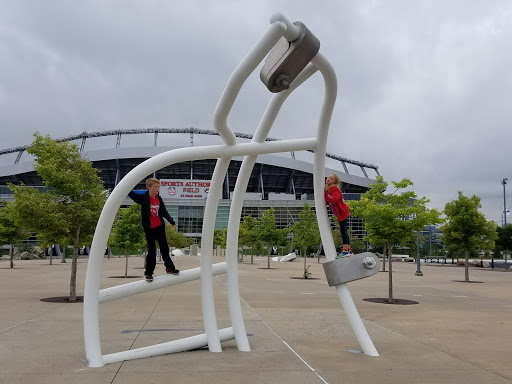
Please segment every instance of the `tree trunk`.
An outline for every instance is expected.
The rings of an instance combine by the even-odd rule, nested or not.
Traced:
[[[125,267],[125,276],[123,277],[127,278],[128,276],[127,272],[128,270],[128,258],[127,249],[125,249],[125,260],[126,258]]]
[[[14,266],[14,253],[13,244],[10,244],[9,252],[10,264],[10,265],[11,270]]]
[[[387,248],[388,247],[384,246],[383,253],[383,267],[382,271],[385,272],[386,272],[386,268],[385,266],[386,262]]]
[[[306,248],[304,251],[304,278],[307,278],[307,272],[306,274],[307,269],[307,265],[306,252]]]
[[[392,265],[392,247],[387,247],[389,258],[389,280],[388,278],[389,284],[389,290],[388,303],[392,304],[396,303],[393,297],[393,284]]]
[[[271,254],[270,247],[267,252],[267,268],[270,269],[270,252]]]
[[[79,239],[80,231],[78,228],[73,239],[73,252],[71,269],[70,288],[70,293],[69,302],[76,302],[76,283],[77,267],[77,263],[79,252]]]
[[[253,256],[254,250],[254,245],[255,247],[254,242],[251,247],[251,262],[249,263],[253,264],[253,258],[254,254]]]
[[[50,260],[49,264],[52,265],[53,263],[53,248],[51,245],[49,251]]]
[[[470,251],[468,250],[466,250],[465,257],[465,282],[469,282],[469,259]]]

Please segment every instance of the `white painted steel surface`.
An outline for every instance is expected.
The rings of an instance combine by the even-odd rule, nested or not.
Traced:
[[[136,359],[172,353],[181,352],[204,347],[207,345],[207,339],[206,334],[202,334],[173,341],[121,352],[110,354],[103,356],[103,362],[104,364]],[[225,341],[233,339],[233,332],[232,327],[218,330],[220,340]]]
[[[322,107],[317,136],[317,145],[315,153],[314,192],[317,218],[325,254],[328,261],[334,260],[336,256],[336,252],[328,219],[327,210],[318,208],[327,205],[324,198],[325,172],[325,164],[326,146],[330,122],[337,92],[337,81],[334,69],[327,59],[319,52],[312,62],[320,71],[324,75],[325,89],[325,99]],[[354,304],[348,288],[347,284],[341,284],[336,286],[337,293],[353,331],[364,353],[371,356],[379,356],[379,355],[364,325]]]
[[[337,82],[333,67],[320,52],[292,83],[289,89],[272,97],[253,138],[251,143],[237,144],[233,133],[226,120],[243,84],[281,37],[285,36],[290,40],[295,39],[298,32],[293,24],[281,14],[272,15],[270,28],[234,71],[225,88],[214,114],[214,124],[225,145],[176,149],[155,156],[138,165],[121,180],[109,197],[99,218],[90,252],[84,294],[84,336],[86,355],[89,367],[100,367],[107,363],[193,349],[207,345],[212,352],[221,352],[220,342],[234,337],[240,351],[250,351],[240,304],[237,264],[237,249],[240,215],[248,179],[258,155],[265,154],[305,150],[315,150],[314,186],[318,220],[327,260],[332,260],[336,255],[327,216],[327,211],[319,208],[325,205],[323,194],[325,167],[326,143],[330,121],[337,93]],[[219,158],[215,169],[205,210],[202,238],[202,254],[200,267],[201,291],[205,334],[158,345],[102,356],[99,332],[99,303],[198,278],[196,270],[182,271],[180,275],[157,277],[153,283],[137,282],[106,289],[100,291],[100,278],[104,251],[115,216],[125,197],[132,188],[149,174],[176,163],[211,158]],[[322,73],[326,88],[317,131],[316,139],[300,139],[272,142],[264,141],[282,105],[290,93],[318,70]],[[226,266],[212,265],[214,223],[223,182],[231,157],[245,156],[234,191],[228,229]],[[378,355],[356,310],[346,284],[341,284],[336,290],[364,353],[374,356]],[[224,267],[227,273],[228,298],[232,327],[218,331],[213,296],[213,274],[223,273]]]
[[[155,277],[153,281],[150,285],[144,280],[137,281],[100,290],[99,295],[99,303],[103,303],[142,293],[148,292],[157,289],[197,280],[200,278],[200,267],[187,270],[181,271],[179,275],[175,275],[171,274]],[[218,275],[226,272],[226,262],[214,264],[212,267],[212,275]]]
[[[298,139],[276,142],[254,143],[246,143],[234,145],[224,145],[188,148],[184,148],[166,152],[151,158],[140,164],[127,174],[119,183],[109,196],[98,221],[90,252],[84,292],[84,340],[88,365],[92,367],[99,367],[103,366],[99,333],[99,296],[101,268],[104,256],[104,251],[115,216],[126,196],[138,182],[159,169],[180,162],[201,159],[218,158],[251,155],[262,153],[272,153],[304,150],[315,148],[315,139]]]

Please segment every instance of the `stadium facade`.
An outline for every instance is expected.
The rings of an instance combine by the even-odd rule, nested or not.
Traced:
[[[129,171],[147,159],[163,152],[185,146],[195,146],[196,142],[207,138],[210,146],[218,137],[216,131],[187,128],[179,129],[159,128],[83,133],[55,140],[76,142],[85,157],[98,169],[107,189],[113,189]],[[271,207],[275,209],[276,223],[279,228],[289,227],[295,223],[305,203],[315,208],[313,193],[313,154],[292,152],[272,155],[260,155],[252,171],[243,206],[242,217],[251,216],[260,219],[263,212]],[[216,159],[181,162],[161,169],[152,175],[162,181],[160,193],[167,208],[177,223],[179,230],[189,237],[200,239],[210,179],[216,164]],[[34,170],[34,160],[26,153],[27,146],[0,150],[0,198],[9,201],[14,197],[7,187],[8,183],[18,184],[23,183],[28,186],[43,188],[41,179]],[[327,153],[325,174],[337,173],[342,181],[342,189],[345,200],[359,199],[375,179],[369,176],[379,175],[377,166]],[[219,203],[215,226],[219,229],[226,229],[231,203],[231,197],[243,158],[233,158],[224,181],[222,198]],[[362,236],[364,229],[359,220],[350,218],[348,223],[353,235]],[[253,136],[246,134],[234,133],[239,140],[250,140]],[[134,189],[145,190],[145,178]],[[133,204],[128,197],[123,206]],[[123,145],[130,140],[131,145]]]

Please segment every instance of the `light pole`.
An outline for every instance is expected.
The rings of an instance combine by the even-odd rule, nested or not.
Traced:
[[[507,211],[506,206],[506,200],[505,187],[507,183],[508,179],[509,178],[503,178],[501,182],[502,182],[503,188],[504,207],[503,213],[504,221],[503,219],[504,226],[505,228],[507,224],[506,219],[506,215]],[[508,255],[508,249],[506,249],[505,252],[505,263],[507,263]]]
[[[415,272],[415,276],[423,276],[423,274],[421,270],[420,260],[419,241],[419,232],[417,232],[416,244],[416,255],[417,271]]]
[[[429,225],[429,255],[432,256],[432,225]]]

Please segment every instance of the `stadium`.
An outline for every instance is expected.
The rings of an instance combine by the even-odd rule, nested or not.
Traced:
[[[149,128],[139,129],[93,132],[88,132],[53,140],[75,142],[80,149],[82,156],[90,160],[95,168],[100,169],[100,175],[107,189],[113,189],[128,172],[147,159],[163,152],[188,146],[209,145],[220,143],[220,138],[216,131],[193,128]],[[259,156],[251,174],[242,210],[242,217],[251,216],[260,219],[263,212],[270,208],[274,209],[278,228],[292,227],[305,203],[315,208],[313,193],[313,154],[306,151]],[[179,163],[160,169],[151,176],[161,180],[160,194],[168,210],[177,223],[179,230],[196,242],[200,241],[205,206],[211,178],[217,159],[209,159]],[[34,169],[34,160],[26,151],[30,144],[18,147],[0,150],[0,196],[2,200],[12,201],[13,195],[7,187],[8,183],[20,184],[43,189],[43,182]],[[335,154],[327,153],[325,174],[337,173],[341,177],[344,200],[358,200],[379,174],[377,166],[345,158]],[[222,198],[219,203],[215,225],[216,229],[227,229],[232,194],[243,158],[232,158],[223,186]],[[349,218],[349,227],[353,236],[363,236],[364,229],[360,220]],[[239,133],[234,134],[240,142],[251,141],[252,135]],[[145,178],[134,189],[145,190]],[[128,197],[123,206],[133,204]],[[278,139],[266,138],[272,142]]]

